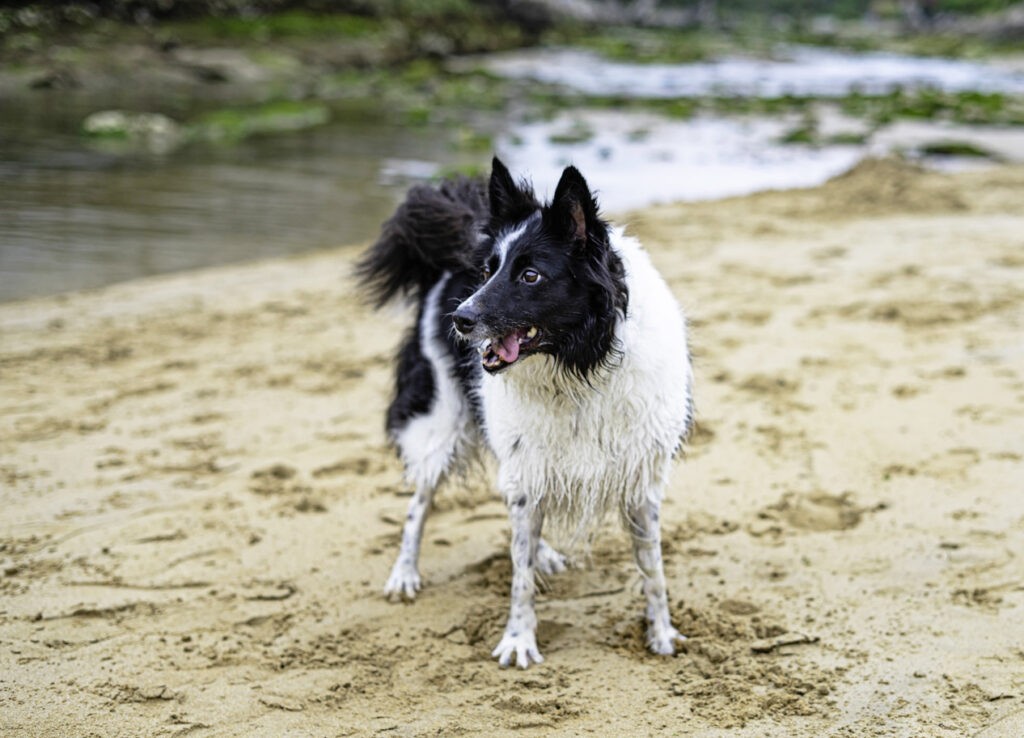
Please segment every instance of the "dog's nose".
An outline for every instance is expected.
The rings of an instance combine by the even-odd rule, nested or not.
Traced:
[[[460,333],[465,335],[472,332],[479,319],[479,313],[463,304],[457,309],[453,315],[453,320],[456,330]]]

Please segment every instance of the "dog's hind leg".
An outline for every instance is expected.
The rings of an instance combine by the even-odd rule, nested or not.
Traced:
[[[422,584],[418,569],[418,560],[424,524],[437,488],[454,468],[458,467],[475,443],[473,419],[468,401],[455,376],[454,360],[439,332],[442,328],[441,301],[449,278],[445,275],[426,296],[415,328],[406,339],[398,358],[395,395],[388,412],[388,431],[405,467],[405,478],[415,489],[403,528],[401,548],[384,589],[386,596],[414,598]]]
[[[675,643],[686,639],[672,625],[669,612],[661,549],[660,530],[660,511],[661,489],[650,489],[642,500],[628,505],[625,511],[625,519],[631,535],[635,560],[643,578],[643,590],[646,602],[647,636],[647,645],[652,652],[662,655],[674,655]]]
[[[422,586],[418,568],[420,546],[425,522],[430,510],[435,492],[453,467],[457,466],[471,443],[471,430],[466,416],[449,408],[438,407],[436,402],[430,413],[413,418],[395,437],[406,471],[406,478],[415,486],[415,492],[409,504],[403,528],[400,550],[384,589],[385,595],[413,599]]]
[[[385,595],[414,599],[422,584],[418,568],[418,560],[424,524],[430,508],[436,486],[424,485],[418,487],[410,503],[403,529],[400,550],[384,589]]]

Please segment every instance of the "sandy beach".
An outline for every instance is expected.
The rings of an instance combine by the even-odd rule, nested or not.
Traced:
[[[384,735],[1006,736],[1024,733],[1024,167],[1005,167],[948,176],[889,160],[866,163],[820,188],[649,209],[625,215],[691,316],[700,425],[674,474],[664,514],[666,573],[676,626],[691,638],[674,659],[645,653],[639,581],[624,533],[609,525],[571,572],[552,578],[537,604],[542,666],[501,670],[490,655],[505,622],[510,574],[504,509],[484,469],[442,491],[427,527],[421,569],[427,586],[414,604],[390,604],[381,596],[409,493],[382,431],[394,350],[409,317],[401,308],[375,313],[361,305],[348,276],[359,245],[288,259],[160,277],[84,293],[0,305],[0,733],[30,736]]]

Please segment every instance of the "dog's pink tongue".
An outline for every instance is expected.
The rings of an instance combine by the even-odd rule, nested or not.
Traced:
[[[518,337],[518,333],[514,332],[495,343],[494,348],[495,353],[506,363],[510,364],[514,362],[518,359],[520,347]]]

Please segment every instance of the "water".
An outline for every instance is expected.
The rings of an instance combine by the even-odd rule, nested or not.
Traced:
[[[746,194],[767,189],[781,189],[816,185],[851,168],[863,155],[864,146],[837,146],[821,147],[783,145],[777,141],[792,125],[780,120],[722,118],[710,116],[680,121],[637,112],[584,111],[560,116],[554,120],[520,125],[498,142],[513,170],[534,172],[538,193],[552,193],[561,169],[571,163],[581,169],[605,209],[614,212],[662,202],[706,200]],[[576,144],[552,146],[551,136],[582,126],[594,132],[592,137]]]
[[[786,51],[781,59],[726,58],[721,60],[686,64],[637,64],[607,60],[592,52],[575,49],[526,50],[497,55],[483,62],[486,68],[502,76],[558,84],[590,95],[619,95],[644,98],[690,98],[714,95],[746,97],[781,97],[786,95],[812,97],[841,97],[856,91],[866,94],[883,94],[899,88],[932,88],[950,92],[974,91],[1024,94],[1024,73],[985,64],[948,59],[916,57],[882,53],[850,53],[832,50],[796,47]]]
[[[406,181],[382,178],[382,161],[445,148],[441,131],[343,118],[333,125],[301,133],[259,138],[224,146],[192,146],[165,156],[102,150],[50,121],[32,131],[5,115],[0,122],[0,301],[99,286],[142,276],[301,252],[363,241],[372,235],[391,211]]]
[[[367,114],[365,106],[335,109],[331,124],[314,130],[253,139],[234,145],[192,145],[164,155],[103,148],[82,139],[77,130],[87,114],[110,106],[160,110],[186,120],[208,101],[168,100],[151,91],[127,91],[128,100],[64,92],[28,94],[0,108],[0,301],[93,287],[154,274],[281,255],[371,240],[410,182],[434,176],[442,167],[468,160],[453,149],[447,125],[406,126],[385,114]],[[781,121],[706,117],[676,122],[637,112],[568,111],[547,122],[523,121],[507,115],[483,124],[511,169],[533,175],[539,193],[550,193],[564,164],[579,165],[611,213],[664,200],[716,198],[764,189],[815,185],[848,168],[866,152],[863,146],[810,147],[778,144],[787,124]],[[602,61],[583,51],[529,51],[487,60],[499,73],[545,79],[592,92],[657,96],[715,94],[839,94],[857,84],[864,91],[895,84],[927,84],[946,89],[976,89],[1024,92],[1024,75],[948,60],[796,50],[789,61],[774,63],[736,59],[709,64],[639,66]],[[572,143],[557,135],[572,128],[587,128],[594,134]],[[485,166],[489,156],[480,152],[469,159]]]

